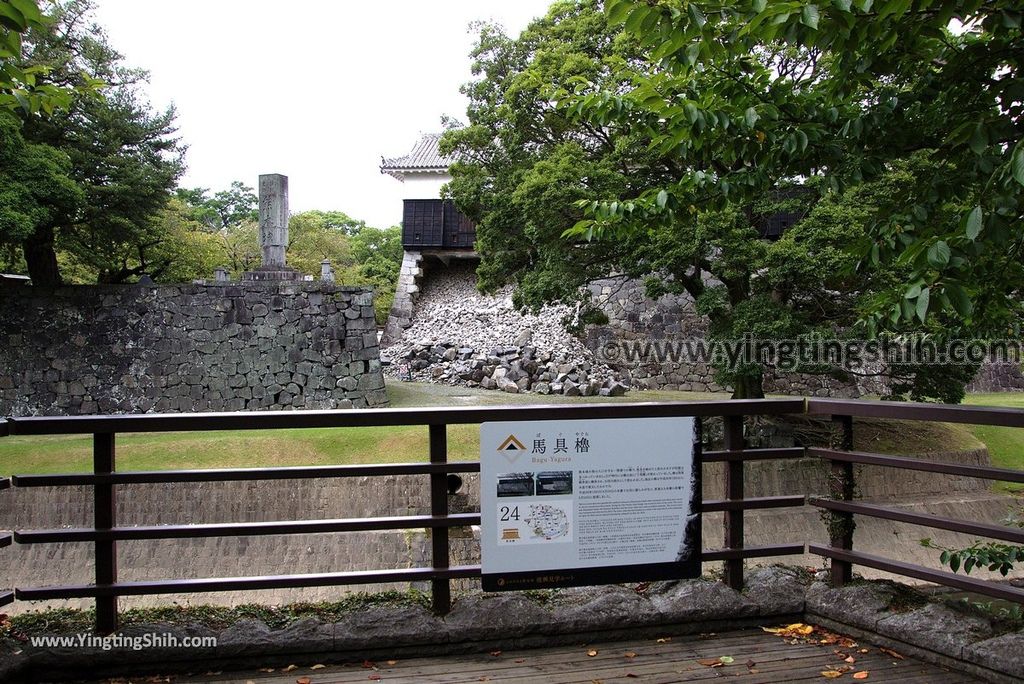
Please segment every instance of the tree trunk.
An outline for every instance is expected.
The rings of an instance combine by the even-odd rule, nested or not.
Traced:
[[[54,242],[54,228],[38,228],[30,239],[22,243],[24,255],[33,285],[38,286],[58,286],[63,284],[55,251]]]
[[[731,399],[760,399],[764,398],[763,380],[763,374],[759,372],[754,375],[739,375],[735,377],[733,384],[734,388]]]

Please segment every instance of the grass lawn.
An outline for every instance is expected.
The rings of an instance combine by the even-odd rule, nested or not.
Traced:
[[[263,430],[118,435],[118,470],[190,469],[271,466],[322,465],[426,461],[427,457],[427,428],[420,426],[402,427]],[[995,466],[1024,469],[1024,429],[896,421],[872,421],[857,430],[857,448],[895,454],[988,447]],[[633,392],[621,398],[518,395],[425,383],[405,383],[392,380],[388,383],[388,394],[394,407],[503,405],[548,403],[667,401],[727,399],[727,394],[657,391]],[[90,471],[91,465],[91,436],[19,437],[0,438],[0,475]],[[449,426],[449,453],[451,460],[475,460],[478,456],[478,428],[474,425]],[[965,403],[1024,408],[1024,393],[1018,394],[970,394]]]
[[[117,467],[121,471],[313,465],[337,465],[363,463],[400,463],[428,460],[427,428],[422,426],[220,431],[212,432],[118,434]],[[592,397],[580,398],[511,394],[449,386],[389,381],[388,392],[393,407],[556,403],[727,399],[729,395],[683,392],[643,392],[619,398]],[[0,439],[0,475],[92,471],[92,436],[14,436]],[[448,430],[450,460],[476,460],[479,455],[478,427],[471,425],[453,425]]]
[[[1024,429],[992,426],[969,426],[968,428],[976,438],[987,446],[994,466],[1007,468],[1024,469]],[[998,406],[1024,409],[1024,393],[986,393],[984,394],[969,394],[964,403],[974,405]],[[1002,483],[1005,488],[1012,491],[1024,492],[1024,485],[1020,484]]]

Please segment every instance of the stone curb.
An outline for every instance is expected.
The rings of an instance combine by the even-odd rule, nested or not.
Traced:
[[[217,636],[216,648],[132,651],[128,648],[41,648],[9,641],[0,642],[0,681],[35,681],[39,679],[81,678],[85,672],[93,676],[229,669],[233,666],[276,666],[298,663],[358,661],[388,656],[437,655],[630,638],[647,633],[662,635],[716,632],[799,618],[799,611],[777,612],[794,604],[772,600],[767,589],[755,597],[745,596],[713,580],[652,583],[643,594],[622,586],[588,587],[563,591],[546,606],[518,593],[466,596],[457,601],[451,613],[442,618],[416,606],[374,608],[351,613],[335,623],[326,623],[310,616],[275,631],[259,620],[244,620],[220,631],[196,624],[161,624],[131,625],[117,632],[121,635],[171,634],[177,637]],[[760,570],[753,583],[760,588],[788,580],[789,575],[780,571],[779,577]]]
[[[447,616],[439,617],[418,606],[378,607],[352,612],[333,624],[309,616],[277,630],[257,620],[244,620],[220,631],[196,624],[155,624],[126,626],[119,634],[129,636],[169,633],[177,637],[216,636],[216,648],[148,650],[32,647],[9,640],[0,641],[0,681],[58,681],[62,678],[197,671],[355,661],[432,656],[673,635],[719,632],[769,624],[806,621],[884,646],[916,658],[993,682],[1011,682],[1024,680],[1024,631],[996,636],[989,622],[935,602],[901,613],[892,609],[901,589],[891,581],[863,582],[835,590],[820,582],[809,585],[799,569],[766,566],[747,573],[745,592],[737,592],[716,581],[702,580],[652,583],[641,592],[622,586],[586,587],[555,592],[544,605],[521,593],[464,595]]]

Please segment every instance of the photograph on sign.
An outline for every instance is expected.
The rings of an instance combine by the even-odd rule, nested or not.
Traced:
[[[692,418],[641,418],[631,419],[492,422],[481,425],[481,536],[483,590],[492,591],[697,577],[700,573],[700,452],[696,421]]]

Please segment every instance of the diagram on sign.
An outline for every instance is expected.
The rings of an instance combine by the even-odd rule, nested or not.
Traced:
[[[512,472],[497,474],[496,497],[503,501],[497,508],[497,534],[499,543],[504,544],[554,542],[567,542],[572,540],[572,500],[561,502],[553,501],[550,497],[571,495],[573,491],[573,473],[569,471],[543,471],[539,472]],[[535,497],[545,497],[545,503],[534,503]]]
[[[529,514],[525,522],[530,526],[533,537],[548,540],[557,540],[568,537],[570,531],[569,514],[565,508],[548,504],[531,504]]]

